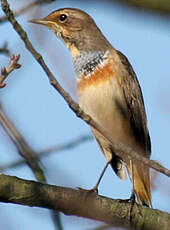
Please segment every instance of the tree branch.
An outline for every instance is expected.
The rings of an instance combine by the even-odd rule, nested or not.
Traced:
[[[50,154],[56,152],[54,153],[59,152],[71,149],[76,147],[81,144],[86,142],[89,141],[93,140],[93,137],[90,135],[82,135],[84,136],[80,136],[66,143],[56,145],[43,150],[36,153],[36,155],[38,159],[46,156]],[[4,171],[8,169],[14,168],[22,165],[26,163],[26,160],[18,160],[20,161],[13,162],[7,165],[0,167],[0,172]]]
[[[2,67],[1,71],[0,80],[0,88],[2,88],[6,86],[6,83],[4,83],[5,79],[7,78],[10,73],[16,69],[18,69],[22,66],[19,64],[18,65],[19,58],[20,60],[20,55],[16,55],[16,56],[13,54],[10,59],[10,60],[9,64],[7,68],[5,67],[6,66]]]
[[[37,182],[25,180],[16,177],[8,176],[1,174],[0,177],[0,202],[13,203],[23,205],[45,208],[55,210],[62,212],[67,215],[74,215],[102,221],[111,225],[125,227],[132,226],[136,229],[149,230],[159,230],[161,229],[168,230],[170,225],[170,215],[167,213],[158,210],[154,210],[137,204],[134,204],[130,221],[128,215],[130,207],[130,203],[122,200],[115,200],[98,195],[92,192],[61,187],[44,184]]]
[[[121,157],[121,159],[124,154],[128,155],[130,159],[132,158],[141,161],[149,167],[150,167],[170,177],[170,170],[167,169],[155,161],[147,159],[141,155],[138,154],[130,148],[122,143],[117,142],[113,137],[108,136],[107,131],[101,128],[90,116],[83,112],[83,111],[76,102],[74,102],[72,98],[70,96],[60,85],[45,63],[41,55],[36,51],[28,38],[26,33],[21,26],[16,20],[13,13],[10,9],[7,0],[1,0],[1,2],[2,8],[6,15],[8,19],[11,23],[18,34],[23,41],[27,49],[29,50],[36,60],[41,66],[45,72],[48,77],[50,82],[52,85],[60,94],[65,100],[68,104],[71,109],[76,113],[76,115],[82,119],[88,124],[94,128],[98,131],[110,141],[110,143],[114,146],[115,152]]]
[[[0,54],[6,54],[8,57],[10,55],[10,51],[7,46],[8,46],[8,43],[6,42],[5,41],[2,47],[0,47]]]

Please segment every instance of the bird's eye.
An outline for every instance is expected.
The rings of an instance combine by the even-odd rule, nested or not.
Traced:
[[[62,20],[62,22],[65,21],[67,19],[67,15],[65,14],[61,14],[59,18],[61,22]]]

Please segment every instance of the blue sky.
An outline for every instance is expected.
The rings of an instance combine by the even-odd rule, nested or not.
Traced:
[[[170,156],[169,152],[170,146],[169,136],[170,124],[170,94],[169,90],[170,80],[170,67],[169,63],[170,57],[170,35],[168,18],[140,11],[135,11],[122,7],[117,4],[105,3],[93,1],[87,3],[79,1],[57,1],[50,5],[46,5],[42,8],[38,7],[18,18],[19,21],[27,32],[29,37],[34,45],[43,56],[46,62],[59,81],[68,92],[76,99],[76,94],[75,77],[71,57],[67,49],[60,40],[56,39],[55,35],[44,27],[31,24],[27,22],[29,19],[43,17],[55,9],[66,7],[75,7],[86,11],[94,18],[97,24],[114,47],[122,52],[127,56],[133,67],[138,77],[143,92],[148,120],[148,125],[152,142],[152,154],[151,158],[158,161],[168,168],[170,168]],[[5,111],[12,120],[31,146],[37,151],[43,150],[47,147],[65,142],[73,139],[78,136],[90,133],[90,130],[86,124],[75,116],[75,115],[68,107],[60,95],[51,87],[45,74],[26,49],[11,26],[7,24],[2,24],[1,29],[0,45],[6,40],[9,41],[9,48],[16,54],[20,53],[22,68],[16,71],[11,75],[7,81],[8,86],[1,90],[1,98]],[[74,149],[50,155],[42,159],[42,163],[47,177],[48,183],[75,188],[75,187],[92,188],[94,185],[105,163],[104,157],[101,153],[95,141],[91,141],[81,145]],[[32,229],[37,229],[37,226],[41,226],[41,230],[53,230],[54,228],[47,210],[36,208],[23,207],[15,205],[5,204],[1,204],[1,217],[4,230],[11,229],[30,229],[30,221],[32,224]],[[122,182],[116,177],[111,168],[109,168],[106,173],[99,188],[99,194],[114,198],[120,198],[125,199],[130,196],[131,186],[130,181]],[[156,189],[152,194],[154,208],[170,212],[170,200],[168,196],[168,190],[170,190],[170,185],[169,178],[159,174],[155,181]],[[19,158],[16,149],[0,126],[0,132],[1,144],[0,148],[1,154],[1,166]],[[75,217],[69,217],[62,215],[64,230],[91,229],[100,224],[99,223]],[[27,179],[35,179],[28,167],[20,167],[20,168],[8,170],[5,173]],[[8,64],[8,58],[1,55],[0,58],[1,66]],[[20,219],[19,223],[15,221],[18,217]]]

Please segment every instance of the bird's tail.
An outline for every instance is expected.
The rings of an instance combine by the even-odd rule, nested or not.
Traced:
[[[147,166],[140,162],[134,162],[132,168],[133,166],[133,172],[132,174],[132,170],[129,170],[129,166],[128,169],[132,182],[135,184],[133,184],[136,195],[139,203],[148,207],[152,208],[151,194],[150,181],[150,175],[149,170],[150,170]],[[131,175],[133,174],[133,176]]]

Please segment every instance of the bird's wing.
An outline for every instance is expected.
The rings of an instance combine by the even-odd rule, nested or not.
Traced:
[[[150,138],[149,133],[147,128],[147,124],[145,111],[143,98],[140,86],[137,79],[135,72],[134,72],[132,67],[127,58],[119,51],[117,51],[117,53],[123,66],[126,70],[127,74],[124,75],[121,82],[121,87],[122,87],[126,102],[129,111],[130,117],[130,123],[134,133],[136,139],[144,149],[144,151],[148,157],[150,156],[151,148]]]

